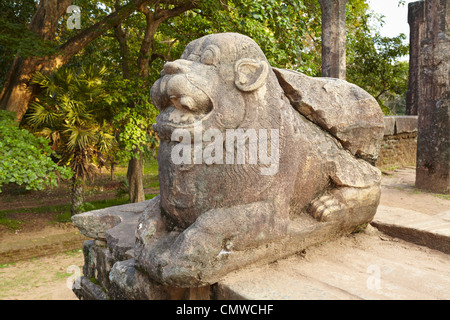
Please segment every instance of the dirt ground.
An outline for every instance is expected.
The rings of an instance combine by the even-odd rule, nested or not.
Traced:
[[[71,252],[66,252],[54,255],[41,257],[23,261],[19,261],[11,264],[0,265],[0,300],[78,300],[72,291],[71,286],[75,278],[81,275],[83,263],[83,255],[81,249]]]
[[[411,167],[407,167],[384,173],[382,179],[382,190],[380,204],[392,207],[397,207],[412,210],[431,215],[450,210],[450,195],[443,195],[419,190],[414,187],[415,181],[415,168]]]
[[[81,275],[83,266],[82,241],[78,241],[78,247],[74,248],[74,234],[79,234],[79,230],[70,223],[60,223],[54,221],[59,212],[34,212],[30,209],[30,212],[11,212],[6,215],[7,218],[21,221],[19,228],[14,231],[4,225],[0,225],[0,250],[11,247],[20,250],[21,244],[26,250],[26,259],[6,261],[0,261],[0,300],[78,300],[66,282],[73,283],[75,277]],[[4,210],[34,208],[59,205],[70,203],[70,188],[62,183],[59,187],[43,191],[21,192],[5,189],[0,194],[0,212]],[[92,201],[116,198],[120,182],[101,179],[86,190],[85,201]],[[42,251],[42,247],[30,248],[29,243],[37,243],[41,241],[51,239],[64,241],[68,239],[72,242],[68,245],[54,244],[52,248],[47,248],[51,245],[46,244],[46,250],[53,253],[49,255]],[[155,193],[157,188],[144,189],[147,194]],[[59,249],[70,246],[71,250]]]
[[[76,276],[81,274],[83,259],[80,245],[79,249],[52,255],[24,260],[11,263],[0,264],[0,300],[7,300],[16,299],[23,300],[77,300],[75,296],[67,283],[71,284]],[[414,186],[415,172],[413,168],[402,168],[383,174],[381,204],[396,207],[414,210],[430,214],[450,210],[450,200],[448,196],[441,196],[416,190]],[[5,227],[0,224],[0,247],[21,240],[27,240],[31,241],[39,237],[54,234],[64,234],[77,231],[71,224],[53,223],[55,213],[40,214],[30,213],[15,214],[13,218],[25,221],[18,231],[13,233]],[[51,193],[57,191],[46,191],[38,193],[32,193],[32,196],[26,195],[15,197],[0,197],[0,209],[42,206],[57,203],[67,203],[68,199],[61,194]],[[109,192],[106,185],[102,192],[92,196],[92,199],[114,197],[113,186]],[[351,246],[354,240],[336,242],[336,246],[342,249],[346,246]],[[404,256],[408,252],[403,250],[398,253]],[[40,255],[37,251],[36,256]]]

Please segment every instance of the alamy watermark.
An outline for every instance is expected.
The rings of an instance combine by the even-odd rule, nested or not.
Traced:
[[[69,289],[80,289],[81,278],[80,278],[82,274],[81,269],[79,266],[74,265],[70,265],[66,270],[67,275],[68,274],[72,274],[66,281],[66,287]]]
[[[369,290],[373,290],[377,291],[381,289],[381,271],[380,266],[375,264],[370,264],[365,272],[372,275],[367,278],[366,285]]]
[[[81,29],[81,8],[78,6],[74,5],[70,5],[67,9],[66,13],[67,13],[71,14],[67,20],[67,28],[71,30],[74,29]]]
[[[278,172],[279,164],[279,129],[225,129],[225,137],[219,129],[208,129],[203,132],[202,124],[195,124],[193,132],[193,139],[189,130],[181,128],[177,128],[172,133],[171,140],[180,143],[172,148],[171,158],[172,162],[177,165],[186,164],[239,164],[251,164],[260,165],[260,173],[263,175],[273,175]],[[209,143],[204,147],[204,142]],[[270,151],[269,148],[269,140],[270,142]]]

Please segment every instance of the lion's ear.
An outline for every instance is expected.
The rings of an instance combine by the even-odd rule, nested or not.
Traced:
[[[267,61],[258,61],[251,59],[241,59],[235,63],[235,85],[242,91],[250,92],[255,90],[261,87],[265,83],[268,73],[269,67]]]

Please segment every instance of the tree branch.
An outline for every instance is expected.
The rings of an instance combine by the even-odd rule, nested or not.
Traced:
[[[64,64],[75,54],[82,48],[108,30],[116,26],[142,5],[147,3],[152,0],[133,0],[116,11],[112,13],[100,21],[71,38],[66,43],[61,46],[60,51],[62,53],[59,58],[60,59],[59,63]]]
[[[196,5],[195,1],[186,1],[181,5],[172,9],[159,9],[159,0],[155,4],[155,9],[153,13],[147,6],[140,7],[139,10],[141,12],[146,16],[146,29],[143,40],[141,46],[137,63],[140,75],[145,79],[148,75],[148,71],[149,63],[151,58],[149,55],[154,37],[158,28],[161,23],[173,17],[176,17],[184,12],[194,8]]]

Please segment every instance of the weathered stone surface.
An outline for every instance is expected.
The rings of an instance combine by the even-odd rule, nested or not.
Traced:
[[[93,275],[112,299],[209,298],[210,286],[230,272],[252,264],[263,264],[292,255],[313,244],[335,238],[371,221],[379,204],[381,172],[371,164],[377,157],[384,130],[384,122],[381,111],[375,100],[358,87],[337,79],[314,79],[298,73],[271,68],[258,45],[249,38],[239,34],[228,33],[205,36],[190,43],[179,60],[166,63],[161,77],[152,88],[152,100],[160,111],[154,128],[161,139],[158,155],[160,190],[161,194],[149,201],[85,213],[74,217],[73,222],[85,234],[97,240],[86,244],[86,274]],[[101,265],[106,273],[100,274],[96,267]],[[227,141],[229,132],[238,134]]]
[[[106,240],[105,231],[110,229],[119,224],[121,220],[119,216],[110,215],[108,209],[101,209],[99,210],[91,211],[81,214],[73,216],[72,219],[73,224],[81,231],[81,233],[87,237],[102,240]]]
[[[230,33],[205,36],[190,43],[180,59],[166,64],[161,77],[152,87],[152,100],[161,112],[154,127],[161,139],[158,156],[161,195],[149,204],[138,224],[134,257],[136,269],[146,273],[155,281],[167,285],[185,287],[205,286],[216,282],[228,272],[253,263],[269,262],[294,253],[308,245],[352,230],[358,225],[370,221],[375,213],[380,193],[380,171],[363,159],[374,160],[385,128],[380,108],[366,92],[343,81],[306,78],[302,74],[285,72],[291,77],[281,84],[259,47],[249,37]],[[276,169],[267,175],[267,163],[250,162],[252,142],[248,136],[227,150],[227,143],[222,140],[230,131],[237,130],[259,132],[269,129],[271,138],[263,141],[277,141],[279,145],[272,145],[271,152],[277,151]],[[199,147],[192,152],[186,150],[209,130],[214,130],[214,152],[224,157],[197,161],[211,145]],[[296,111],[292,104],[297,102],[286,91],[286,83],[298,85],[297,93],[306,88],[305,101],[312,101],[309,109],[300,107],[313,121]],[[248,151],[238,165],[236,157],[231,164],[227,156],[243,145]],[[321,92],[321,97],[332,96],[324,104],[314,100],[315,89]],[[180,146],[188,156],[181,162],[174,161],[174,155],[180,155]],[[277,130],[279,139],[275,139],[270,130]],[[363,135],[367,135],[372,141],[364,140]],[[350,113],[358,120],[352,122]]]
[[[396,167],[415,166],[416,162],[417,140],[417,116],[385,116],[384,119],[385,127],[383,140],[376,164],[377,168],[382,169],[391,169]]]
[[[102,287],[92,282],[86,277],[82,276],[75,281],[72,290],[75,294],[80,300],[109,300],[108,295],[103,291]]]
[[[450,221],[446,220],[446,214],[432,216],[412,210],[379,206],[376,216],[371,224],[385,233],[419,245],[422,245],[450,254]]]
[[[83,249],[84,259],[85,263],[83,267],[83,275],[90,279],[95,279],[98,285],[102,287],[107,290],[110,286],[109,273],[113,265],[116,261],[109,251],[109,249],[103,246],[99,246],[95,244],[95,241],[91,240],[87,241],[83,244]]]
[[[122,223],[126,224],[133,223],[133,219],[139,219],[148,202],[144,201],[139,203],[128,204],[90,211],[79,214],[72,217],[72,222],[81,232],[81,233],[87,237],[99,240],[107,240],[106,230],[109,231],[110,240],[115,238],[114,237],[115,232],[120,233],[122,228],[120,225]],[[119,226],[118,230],[114,231],[110,230],[117,226]]]
[[[259,300],[285,300],[443,300],[450,299],[450,256],[441,252],[393,238],[376,230],[369,230],[370,224],[364,231],[351,236],[341,238],[337,241],[324,243],[309,248],[300,254],[263,266],[246,268],[229,274],[217,284],[216,296],[218,300],[238,299]],[[255,303],[249,300],[249,304]]]
[[[74,291],[79,298],[88,299],[95,299],[95,295],[100,299],[106,298],[98,294],[100,289],[108,292],[114,292],[114,288],[111,284],[109,276],[113,265],[118,261],[130,259],[133,258],[135,238],[135,232],[138,221],[149,201],[129,204],[83,213],[72,217],[72,221],[80,230],[85,235],[96,240],[89,240],[84,242],[83,247],[84,260],[83,273],[86,279],[81,279],[81,287]],[[95,279],[95,284],[90,281],[90,279]]]
[[[418,116],[395,116],[396,125],[395,126],[395,133],[397,134],[406,133],[417,132],[418,124]]]
[[[382,146],[375,166],[381,170],[391,170],[395,168],[399,168],[416,165],[417,139],[417,132],[413,132],[409,133],[403,133],[391,135],[386,135],[383,139]]]
[[[385,116],[384,119],[384,136],[390,135],[394,135],[395,133],[396,116]]]
[[[292,106],[304,116],[318,125],[338,139],[351,153],[371,162],[376,161],[384,132],[384,119],[377,102],[371,95],[359,87],[340,79],[320,78],[313,78],[291,70],[274,69],[280,83]]]
[[[346,78],[346,4],[348,0],[319,0],[322,13],[322,76],[342,79]]]
[[[409,66],[408,89],[406,95],[406,115],[417,115],[419,106],[420,78],[420,63],[421,45],[424,35],[424,1],[417,1],[408,4],[408,21],[410,28],[410,41],[409,62]]]
[[[421,58],[419,107],[417,159],[416,187],[422,189],[443,193],[450,193],[450,76],[449,72],[450,50],[450,1],[428,0],[425,3],[425,35],[422,45]]]
[[[117,300],[121,300],[125,299],[130,300],[160,300],[169,299],[170,296],[165,289],[165,287],[153,281],[143,274],[134,268],[134,259],[120,261],[115,263],[109,275],[112,286],[109,292],[112,298]]]
[[[84,241],[83,246],[84,265],[83,266],[83,275],[87,277],[87,278],[91,278],[95,276],[95,265],[93,255],[91,254],[92,250],[92,248],[94,245],[94,240],[86,240],[88,241]]]
[[[106,234],[107,245],[111,252],[114,257],[119,260],[126,260],[132,258],[133,249],[135,244],[135,230],[142,212],[129,212],[122,216],[122,222],[115,227],[111,229],[106,231],[105,236]]]

